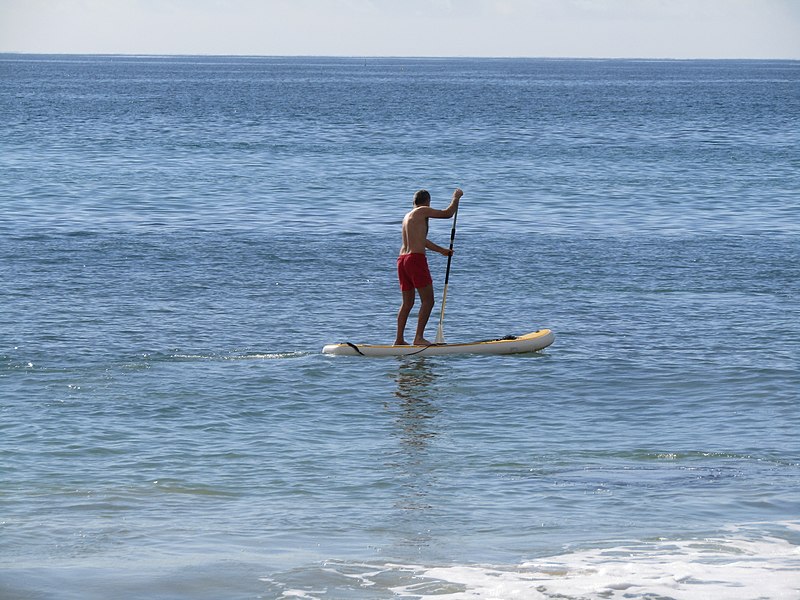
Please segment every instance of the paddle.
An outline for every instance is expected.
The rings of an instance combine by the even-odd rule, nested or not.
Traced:
[[[453,223],[451,231],[448,260],[444,285],[442,303],[439,322],[435,342],[437,344],[444,344],[443,324],[446,302],[447,293],[454,241],[456,229],[456,224],[458,212],[458,206],[453,216]]]

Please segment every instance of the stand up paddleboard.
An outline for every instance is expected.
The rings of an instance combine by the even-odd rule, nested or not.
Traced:
[[[463,343],[437,344],[426,346],[407,345],[403,346],[343,343],[325,345],[321,351],[325,354],[376,357],[399,356],[427,356],[461,354],[509,354],[535,352],[547,347],[553,343],[555,337],[552,331],[548,329],[544,329],[518,336],[510,336],[506,338]]]
[[[414,345],[383,345],[343,343],[325,345],[322,350],[323,354],[379,357],[396,356],[429,356],[463,354],[509,354],[534,352],[547,347],[553,343],[555,336],[550,329],[542,329],[519,336],[509,336],[502,338],[463,343],[444,343],[443,325],[454,242],[458,212],[457,205],[453,217],[448,258],[444,286],[439,324],[434,344],[428,346]]]

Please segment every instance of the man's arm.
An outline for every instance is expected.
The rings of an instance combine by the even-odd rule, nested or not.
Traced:
[[[431,241],[426,239],[425,245],[426,249],[428,249],[439,253],[445,256],[450,256],[450,250],[446,248],[439,246]]]
[[[423,211],[423,215],[427,218],[451,218],[455,213],[458,207],[459,200],[463,194],[462,189],[455,189],[450,205],[445,210],[435,209],[428,207],[421,207],[419,210]]]

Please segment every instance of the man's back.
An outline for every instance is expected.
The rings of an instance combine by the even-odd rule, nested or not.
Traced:
[[[430,207],[422,206],[414,209],[405,215],[402,226],[402,243],[400,254],[415,253],[425,253],[428,228],[428,217],[426,213],[431,210]]]

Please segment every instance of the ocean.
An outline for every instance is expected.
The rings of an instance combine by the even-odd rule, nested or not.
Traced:
[[[0,599],[526,599],[769,600],[800,598],[800,63],[795,61],[713,61],[73,56],[2,55],[0,64]],[[543,352],[511,356],[455,356],[373,359],[321,355],[322,345],[340,341],[392,343],[400,299],[395,270],[402,218],[418,188],[431,190],[433,207],[445,208],[455,187],[463,188],[443,326],[448,341],[470,341],[551,328],[557,341]],[[435,334],[447,259],[429,255],[437,301],[427,334]],[[447,246],[452,221],[431,220],[429,239]]]

